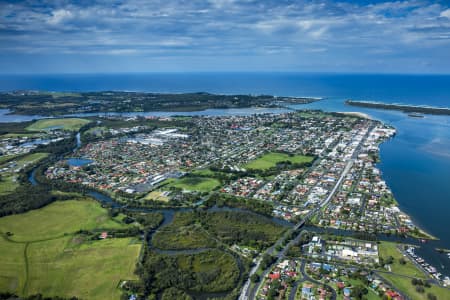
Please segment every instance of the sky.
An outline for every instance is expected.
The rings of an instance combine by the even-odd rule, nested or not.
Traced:
[[[385,73],[450,73],[450,1],[428,1],[424,0],[398,1],[355,1],[219,0],[200,1],[192,0],[137,0],[121,1],[107,0],[67,1],[0,1],[0,73],[99,73],[144,72],[316,72]]]

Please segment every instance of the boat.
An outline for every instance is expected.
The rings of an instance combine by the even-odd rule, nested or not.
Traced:
[[[408,115],[409,117],[420,118],[424,118],[424,115],[417,113],[409,113]]]

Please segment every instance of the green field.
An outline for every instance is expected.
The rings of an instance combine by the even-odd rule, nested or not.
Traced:
[[[0,157],[0,164],[1,164],[6,161],[14,158],[15,157],[20,156],[18,155],[3,155],[1,156]]]
[[[0,180],[0,195],[4,194],[8,194],[14,191],[19,185],[19,184],[16,180],[15,176],[6,174],[2,174],[2,176]]]
[[[264,155],[259,158],[249,162],[243,166],[245,169],[262,170],[266,170],[276,166],[277,163],[289,161],[293,164],[297,164],[308,163],[312,162],[313,157],[309,156],[299,155],[293,155],[291,156],[284,153],[280,153],[272,152]]]
[[[12,171],[8,171],[3,173],[0,179],[0,194],[7,194],[12,192],[20,185],[16,181],[17,179],[15,175]],[[28,165],[34,164],[40,160],[48,156],[48,153],[34,153],[27,155],[23,156],[18,159],[14,160],[16,165],[13,170],[17,169],[22,168]],[[6,164],[2,165],[4,166],[0,166],[0,168],[8,165]],[[13,162],[13,160],[9,161]]]
[[[109,217],[106,210],[101,207],[98,203],[92,200],[82,200],[78,201],[73,200],[69,201],[61,201],[55,202],[41,209],[30,211],[24,214],[7,216],[0,219],[0,232],[4,233],[9,232],[13,233],[10,239],[17,242],[22,242],[46,239],[61,236],[80,230],[89,230],[97,228],[110,228],[115,229],[126,228],[127,225],[121,223]]]
[[[146,200],[151,200],[156,201],[167,202],[169,201],[169,197],[164,195],[164,192],[162,191],[153,191],[149,193],[143,198]]]
[[[59,239],[30,244],[27,253],[29,257],[29,282],[26,288],[26,294],[42,293],[45,295],[54,296],[58,295],[67,296],[75,295],[83,299],[120,299],[120,290],[116,288],[120,281],[126,279],[138,279],[133,273],[140,249],[140,244],[132,244],[130,238],[111,239],[102,241],[96,241],[85,243],[77,248],[70,247],[73,237],[65,237]]]
[[[220,181],[216,179],[210,178],[191,176],[187,176],[179,179],[169,179],[164,183],[168,183],[164,187],[174,187],[189,191],[207,192],[211,191],[217,187],[221,185]]]
[[[75,233],[80,229],[88,230],[99,229],[114,230],[129,226],[109,217],[106,210],[100,207],[97,202],[90,200],[70,200],[62,202],[55,202],[41,209],[32,211],[22,214],[0,218],[0,254],[0,290],[12,292],[22,295],[41,293],[47,296],[75,296],[86,299],[119,299],[121,291],[116,287],[121,279],[138,279],[133,273],[135,265],[141,246],[133,242],[131,238],[115,238],[91,241],[85,236]]]
[[[90,122],[89,120],[78,118],[63,118],[61,119],[45,119],[39,120],[30,125],[26,129],[30,131],[45,131],[53,129],[60,129],[72,131],[77,131],[84,125]]]
[[[428,298],[427,294],[430,293],[434,294],[437,298],[439,300],[449,299],[450,290],[433,285],[429,288],[424,287],[425,291],[424,293],[417,292],[415,288],[412,284],[410,278],[398,276],[391,274],[379,274],[386,279],[396,288],[401,291],[405,294],[411,299],[418,300],[427,300]]]
[[[382,241],[379,245],[379,256],[385,260],[391,255],[394,259],[391,265],[391,269],[393,273],[404,275],[414,276],[418,278],[426,278],[426,275],[413,264],[408,258],[403,256],[403,255],[397,248],[396,243]],[[406,262],[403,266],[399,261],[402,257]]]
[[[20,158],[21,159],[17,159],[17,164],[20,166],[24,166],[29,164],[33,164],[44,158],[48,156],[48,153],[33,153]]]
[[[421,271],[407,258],[397,249],[396,243],[386,242],[382,241],[379,245],[379,254],[384,260],[391,255],[394,259],[391,268],[393,274],[379,273],[382,277],[387,279],[393,286],[406,294],[412,299],[418,299],[423,300],[427,299],[427,294],[430,293],[434,294],[439,299],[447,299],[450,294],[449,290],[432,285],[430,288],[426,288],[424,293],[417,292],[411,282],[411,278],[395,275],[397,274],[411,276],[422,279],[427,279],[427,276]],[[406,264],[403,265],[398,262],[402,258],[406,259]]]

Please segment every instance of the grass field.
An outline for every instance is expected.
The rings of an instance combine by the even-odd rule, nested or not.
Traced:
[[[171,187],[171,186],[190,191],[208,192],[221,185],[220,181],[216,179],[210,178],[189,176],[178,179],[169,179],[165,182],[169,183],[164,187]]]
[[[29,164],[33,164],[44,158],[48,156],[48,153],[33,153],[20,158],[21,159],[17,159],[17,164],[22,167]]]
[[[24,279],[26,275],[25,268],[25,261],[23,255],[25,247],[25,244],[19,243],[13,243],[6,241],[3,235],[0,238],[0,291],[5,292],[5,291],[16,292],[20,292],[24,284]]]
[[[75,295],[83,299],[120,299],[120,290],[116,288],[121,279],[138,279],[133,273],[140,248],[140,244],[131,244],[131,238],[112,239],[85,243],[76,248],[67,249],[67,245],[71,243],[72,237],[65,237],[59,239],[30,244],[27,253],[29,257],[29,283],[26,288],[26,294],[42,293],[51,296],[70,296]]]
[[[281,153],[272,152],[264,155],[259,158],[249,162],[243,166],[246,169],[262,170],[266,170],[276,166],[276,164],[281,162],[288,161],[294,164],[311,162],[314,158],[310,156],[296,155],[291,156],[287,154]]]
[[[9,232],[13,233],[10,240],[21,242],[40,240],[61,236],[65,234],[73,233],[81,229],[85,230],[89,230],[97,228],[109,228],[113,229],[124,228],[127,226],[109,217],[106,210],[101,207],[98,203],[92,200],[86,200],[76,201],[72,200],[70,201],[61,201],[55,202],[41,209],[30,211],[24,214],[7,216],[0,219],[0,232],[4,233]]]
[[[426,278],[426,275],[421,271],[406,257],[404,257],[402,253],[396,248],[396,243],[386,242],[382,241],[379,245],[379,256],[386,260],[390,256],[394,257],[393,264],[391,264],[391,269],[393,273],[404,275],[414,276],[418,278]],[[398,261],[402,258],[406,260],[406,264],[403,265]]]
[[[3,155],[1,156],[0,157],[0,164],[1,164],[5,161],[12,159],[15,157],[19,156],[17,155]]]
[[[192,173],[193,175],[215,177],[213,176],[217,173],[216,172],[211,170],[208,168],[206,169],[198,169],[193,171]]]
[[[153,191],[149,193],[144,197],[145,200],[149,200],[158,201],[167,202],[169,201],[169,197],[165,195],[163,191]]]
[[[84,125],[90,122],[89,120],[78,118],[63,118],[61,119],[45,119],[39,120],[30,125],[26,129],[30,131],[44,131],[54,129],[62,129],[72,131],[77,131]]]
[[[132,225],[126,225],[108,216],[107,211],[94,201],[90,200],[69,200],[62,202],[55,202],[41,209],[28,212],[24,214],[0,218],[0,285],[0,290],[12,292],[22,295],[41,293],[47,296],[63,296],[68,297],[75,296],[85,299],[120,299],[120,290],[116,288],[121,279],[137,279],[133,272],[141,247],[140,243],[134,243],[132,238],[110,239],[98,241],[90,241],[75,233],[80,229],[109,229],[124,228]],[[6,236],[5,232],[11,232],[13,236]]]
[[[16,181],[16,175],[12,171],[8,171],[3,173],[0,182],[0,194],[7,194],[12,192],[20,185]],[[34,164],[40,160],[41,160],[49,155],[46,153],[35,153],[27,155],[15,160],[16,166],[12,169],[19,169],[31,164]],[[0,166],[0,168],[8,165],[4,163],[4,166]]]
[[[411,283],[411,279],[409,278],[394,275],[390,274],[381,274],[384,278],[388,280],[393,286],[400,290],[407,295],[410,299],[419,300],[427,300],[428,298],[427,294],[430,293],[434,294],[437,298],[439,300],[449,299],[450,291],[447,289],[443,288],[433,285],[429,288],[425,288],[425,292],[423,293],[417,292],[415,288]]]
[[[4,194],[8,194],[14,191],[19,185],[19,184],[16,180],[15,176],[7,174],[2,174],[2,176],[0,182],[0,195]]]

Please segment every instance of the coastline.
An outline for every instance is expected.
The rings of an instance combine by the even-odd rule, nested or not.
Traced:
[[[412,224],[418,232],[416,234],[412,231],[408,231],[407,236],[420,240],[439,240],[441,239],[429,233],[417,225],[417,222],[411,216],[401,209],[401,206],[399,202],[395,197],[389,185],[389,181],[386,181],[389,191],[390,191],[394,201],[394,206],[398,208],[399,214],[403,215],[411,220]],[[383,176],[381,170],[377,165],[382,162],[379,154],[381,151],[380,146],[391,139],[395,138],[395,134],[388,139],[383,140],[382,142],[378,144],[377,148],[378,148],[377,162],[375,167],[380,173],[382,178],[386,180]],[[349,112],[348,114],[352,115],[356,114],[362,116],[360,117],[367,116],[369,119],[374,120],[370,116],[364,113],[356,112]],[[394,128],[397,133],[397,130],[394,126]]]

